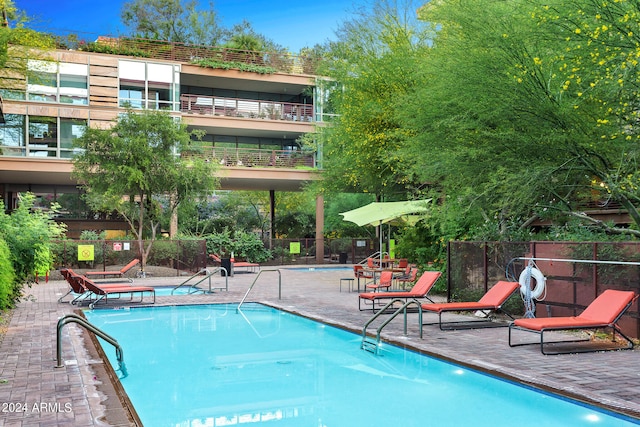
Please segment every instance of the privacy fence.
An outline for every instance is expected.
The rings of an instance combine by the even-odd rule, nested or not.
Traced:
[[[633,242],[539,242],[450,242],[448,248],[448,300],[476,300],[497,281],[506,279],[516,281],[527,266],[529,259],[533,258],[535,265],[546,277],[546,290],[541,301],[536,304],[536,317],[577,315],[597,296],[606,289],[630,290],[640,293],[640,244]],[[640,319],[637,300],[620,321],[620,325],[625,332],[636,338],[640,337]],[[520,295],[516,293],[509,302],[509,307],[517,313],[524,310]]]

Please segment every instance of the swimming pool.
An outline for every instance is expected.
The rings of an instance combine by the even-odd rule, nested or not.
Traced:
[[[360,335],[257,304],[246,304],[238,314],[234,305],[217,304],[192,306],[146,307],[89,311],[85,313],[89,321],[116,338],[122,346],[129,375],[120,380],[145,426],[221,426],[251,424],[303,427],[412,426],[436,425],[441,426],[624,426],[637,425],[638,421],[577,403],[391,345],[385,345],[381,357],[360,350]],[[105,345],[105,350],[113,365],[117,366],[113,349]]]
[[[155,291],[156,297],[161,296],[173,296],[194,294],[195,295],[201,294],[205,291],[201,290],[195,290],[189,287],[185,286],[174,290],[174,287],[160,286],[156,286],[158,287],[154,287]]]

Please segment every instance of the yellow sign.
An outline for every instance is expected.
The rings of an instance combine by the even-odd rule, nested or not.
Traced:
[[[94,259],[94,245],[78,245],[78,261],[93,261]]]
[[[300,254],[301,250],[301,247],[300,242],[290,242],[290,254]]]

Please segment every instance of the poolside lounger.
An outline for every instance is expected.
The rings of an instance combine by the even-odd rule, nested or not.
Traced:
[[[362,307],[361,303],[367,305],[367,301],[371,301],[371,308],[375,313],[376,305],[376,301],[396,299],[397,298],[403,299],[407,301],[411,299],[427,298],[430,302],[431,300],[426,296],[441,275],[441,272],[433,271],[425,271],[415,285],[408,291],[375,292],[361,293],[359,295],[359,310],[362,311],[369,308],[367,307]]]
[[[61,302],[68,294],[72,294],[76,297],[69,302],[74,305],[87,299],[92,300],[94,294],[85,284],[85,279],[88,280],[86,277],[73,271],[73,270],[69,268],[67,269],[62,269],[61,273],[70,286],[70,289],[68,293],[59,298],[58,302]],[[103,288],[130,286],[130,282],[124,282],[116,283],[113,282],[109,283],[100,283],[99,286]]]
[[[498,281],[479,301],[475,302],[426,303],[421,305],[423,311],[428,311],[438,314],[438,324],[441,330],[450,329],[464,329],[480,327],[508,326],[492,321],[489,317],[481,321],[476,320],[448,322],[442,323],[442,314],[446,312],[488,311],[493,312],[501,312],[513,319],[512,315],[504,310],[502,306],[506,301],[520,286],[518,282]],[[442,324],[452,325],[444,329]]]
[[[238,262],[232,262],[232,266],[234,270],[238,268],[245,268],[250,272],[255,272],[257,268],[259,271],[260,267],[260,265],[261,264],[242,261]],[[217,263],[221,264],[221,260],[220,257],[215,254],[210,254],[209,257],[215,261]]]
[[[130,294],[132,299],[134,294],[140,294],[140,302],[142,302],[144,298],[144,294],[148,292],[153,295],[153,303],[155,303],[155,288],[148,286],[139,286],[127,284],[98,284],[85,276],[80,276],[83,284],[92,294],[96,296],[96,300],[90,303],[89,307],[93,309],[96,303],[104,299],[105,303],[108,303],[108,299],[110,295],[115,295],[119,296],[123,294]]]
[[[516,329],[540,334],[540,349],[543,354],[560,354],[586,352],[619,349],[631,349],[634,345],[633,341],[623,334],[617,325],[619,319],[638,297],[633,291],[626,291],[607,289],[600,295],[578,316],[574,316],[539,318],[524,318],[513,321],[509,326],[509,346],[512,347],[525,345],[538,344],[537,342],[521,343],[516,344],[512,343],[512,330]],[[616,332],[627,341],[627,347],[604,348],[597,346],[590,348],[583,348],[567,350],[563,350],[552,352],[545,351],[544,333],[548,331],[575,330],[584,329],[603,329],[612,328],[612,341],[615,341]],[[564,343],[588,341],[583,339],[577,340],[571,339],[559,341],[546,341],[548,346]]]
[[[140,260],[136,258],[130,262],[121,269],[116,271],[88,271],[82,274],[88,277],[101,276],[105,276],[103,277],[110,276],[123,277],[125,273],[138,264]]]

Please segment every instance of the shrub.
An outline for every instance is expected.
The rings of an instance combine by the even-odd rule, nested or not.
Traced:
[[[0,310],[3,310],[12,307],[16,298],[14,294],[15,292],[15,275],[12,262],[11,260],[9,247],[3,238],[0,236]]]

